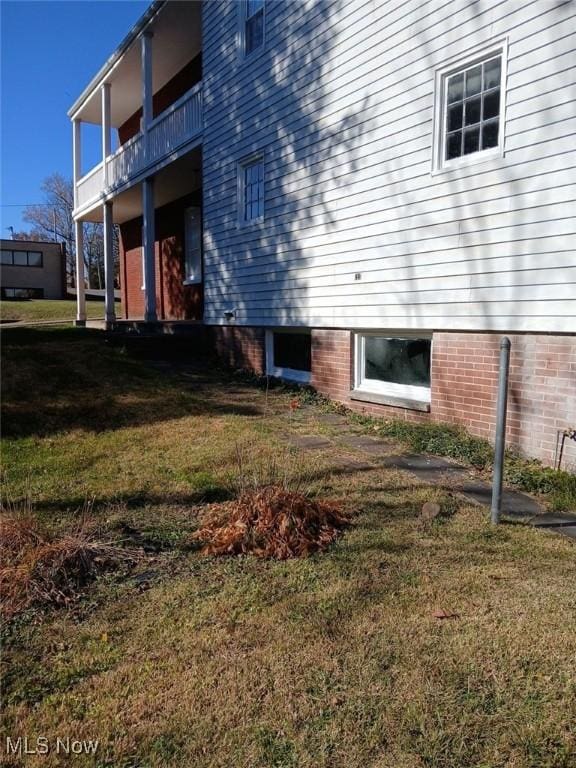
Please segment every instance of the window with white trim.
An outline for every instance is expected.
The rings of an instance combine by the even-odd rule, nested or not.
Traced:
[[[262,220],[264,217],[264,160],[262,156],[256,156],[240,163],[239,168],[239,189],[240,223],[247,223]]]
[[[267,374],[273,376],[301,383],[309,383],[311,375],[311,335],[309,329],[293,329],[283,330],[270,330],[266,332],[266,364]]]
[[[202,242],[201,211],[201,207],[190,207],[185,210],[184,254],[185,276],[184,284],[196,284],[202,282]]]
[[[244,55],[248,56],[264,46],[264,26],[265,0],[244,0]]]
[[[503,139],[505,47],[501,45],[484,54],[446,68],[437,74],[437,93],[440,103],[437,113],[436,169],[449,168],[502,154]]]
[[[424,403],[430,403],[430,393],[431,337],[426,334],[406,332],[391,335],[381,332],[356,334],[355,355],[355,390],[363,393]]]

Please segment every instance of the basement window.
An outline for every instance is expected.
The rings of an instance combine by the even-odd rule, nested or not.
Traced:
[[[309,330],[292,329],[288,330],[266,331],[266,360],[267,374],[273,376],[300,383],[309,383],[311,376],[311,335]]]
[[[381,332],[356,334],[355,353],[355,382],[351,398],[423,410],[429,410],[431,386],[431,337],[425,334],[406,332],[401,332],[389,335]]]

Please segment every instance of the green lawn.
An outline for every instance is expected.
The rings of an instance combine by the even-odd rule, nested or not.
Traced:
[[[61,321],[73,321],[76,316],[76,300],[33,300],[0,300],[0,319],[2,323],[17,322]],[[104,303],[100,301],[86,301],[87,318],[92,319],[104,319]],[[120,305],[117,301],[117,311],[121,310]]]
[[[176,373],[133,359],[126,348],[108,345],[98,333],[71,329],[16,329],[3,334],[3,477],[5,496],[17,502],[31,494],[37,514],[56,530],[68,528],[87,498],[94,498],[94,512],[110,538],[128,527],[151,546],[133,573],[109,573],[87,588],[83,599],[65,609],[32,610],[4,627],[4,727],[7,734],[100,740],[96,757],[76,756],[74,765],[117,768],[216,768],[570,768],[575,765],[576,659],[576,557],[572,541],[519,524],[490,527],[487,513],[401,472],[372,465],[341,441],[343,427],[325,420],[319,405],[291,411],[292,392],[259,389],[209,366]],[[211,559],[186,546],[186,534],[196,529],[205,503],[231,493],[239,451],[249,469],[274,456],[291,475],[303,474],[317,495],[340,500],[354,515],[354,524],[328,551],[305,560],[277,562],[244,557]],[[320,451],[301,453],[287,445],[288,435],[321,434],[331,442]],[[419,510],[426,500],[438,500],[447,514],[430,524],[419,519]],[[27,759],[26,766],[65,766],[71,758],[53,753]],[[22,765],[15,758],[5,757],[5,765]],[[438,610],[454,616],[437,619]],[[351,429],[367,429],[353,420]]]

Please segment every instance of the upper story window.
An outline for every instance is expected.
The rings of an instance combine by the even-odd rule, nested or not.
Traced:
[[[184,284],[195,284],[202,282],[202,241],[201,218],[201,211],[200,207],[189,207],[185,212],[184,252],[185,272]]]
[[[503,145],[504,79],[505,57],[501,46],[488,54],[474,58],[463,64],[448,68],[437,74],[437,93],[440,103],[437,107],[436,168],[452,168],[502,153]]]
[[[239,170],[239,183],[240,223],[245,223],[262,220],[264,217],[264,160],[262,156],[257,156],[240,163]]]
[[[3,265],[37,267],[43,267],[43,256],[42,252],[33,251],[9,250],[1,249],[0,263]]]
[[[247,56],[262,47],[264,43],[264,24],[265,0],[244,0],[244,53]]]

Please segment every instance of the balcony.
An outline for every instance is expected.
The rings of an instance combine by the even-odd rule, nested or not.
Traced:
[[[199,82],[151,122],[147,134],[140,132],[121,146],[110,156],[77,181],[76,212],[89,208],[93,204],[123,188],[137,182],[142,175],[150,173],[157,167],[161,166],[168,157],[193,140],[201,137],[203,121],[202,104],[202,82]]]

